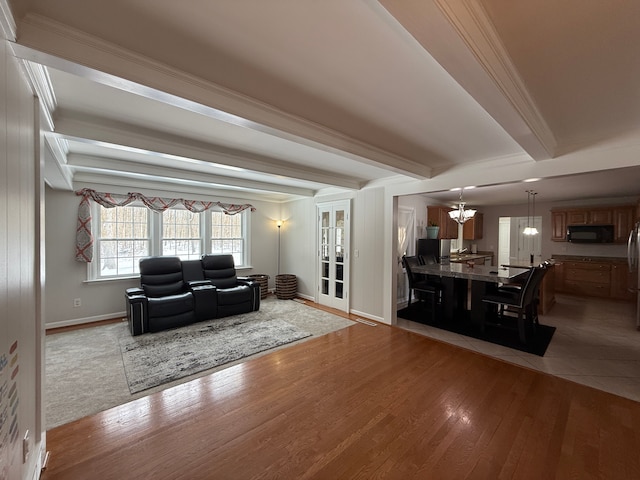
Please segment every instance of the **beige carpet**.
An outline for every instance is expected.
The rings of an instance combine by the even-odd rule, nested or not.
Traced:
[[[46,341],[46,424],[49,429],[170,387],[197,378],[276,350],[271,349],[168,383],[134,394],[130,394],[124,368],[119,340],[130,336],[126,322],[48,335]],[[355,323],[346,319],[291,300],[279,300],[271,295],[261,302],[261,312],[272,318],[279,318],[313,335],[293,343],[298,343],[349,326]],[[290,343],[277,348],[286,348]]]

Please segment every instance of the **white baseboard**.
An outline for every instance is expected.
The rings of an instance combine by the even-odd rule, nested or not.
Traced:
[[[351,310],[350,313],[357,316],[376,321],[382,323],[387,323],[384,321],[384,317],[373,315],[363,312],[356,310]]]
[[[68,320],[56,322],[46,323],[46,329],[48,330],[63,327],[72,326],[91,323],[118,318],[126,319],[126,311],[114,313],[82,318]]]

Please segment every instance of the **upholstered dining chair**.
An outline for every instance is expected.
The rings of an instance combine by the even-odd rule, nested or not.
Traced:
[[[538,291],[541,283],[548,269],[545,263],[530,269],[523,284],[519,287],[515,286],[508,286],[500,287],[487,293],[483,298],[483,302],[497,306],[497,315],[498,325],[504,326],[508,326],[508,316],[516,319],[519,338],[522,343],[528,343],[531,339],[535,331],[535,327],[538,323],[538,314],[537,310],[538,298]],[[509,315],[514,312],[516,315]],[[485,325],[481,326],[484,330]]]
[[[407,274],[409,283],[409,289],[408,308],[411,304],[413,291],[418,292],[422,292],[424,297],[428,300],[430,315],[432,322],[435,322],[437,305],[441,294],[441,285],[430,281],[425,277],[415,273],[414,268],[420,265],[420,259],[416,256],[402,256],[402,262]]]

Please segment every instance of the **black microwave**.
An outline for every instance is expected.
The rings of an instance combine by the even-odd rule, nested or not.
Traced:
[[[612,243],[614,240],[614,225],[571,225],[567,227],[567,241],[574,243]]]

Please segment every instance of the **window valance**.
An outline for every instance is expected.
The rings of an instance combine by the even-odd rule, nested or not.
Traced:
[[[98,192],[94,190],[85,188],[74,193],[82,198],[79,205],[78,212],[76,235],[75,257],[78,262],[90,263],[93,259],[93,239],[91,221],[92,221],[90,204],[91,200],[106,208],[111,208],[119,206],[125,206],[135,201],[139,201],[148,208],[157,212],[162,212],[181,203],[188,210],[195,213],[199,213],[214,208],[218,208],[226,214],[233,215],[248,209],[255,212],[255,207],[249,204],[231,204],[219,202],[213,202],[157,197],[148,197],[140,193],[117,194]]]

